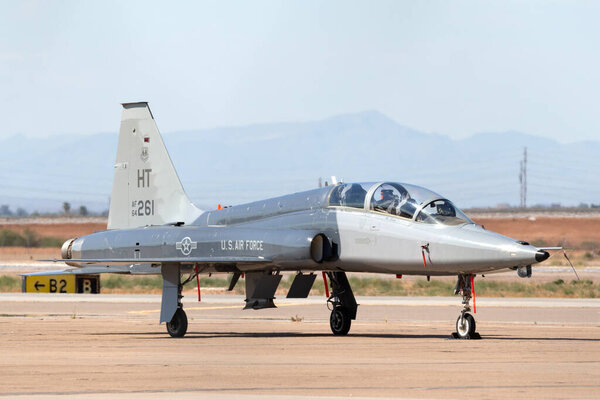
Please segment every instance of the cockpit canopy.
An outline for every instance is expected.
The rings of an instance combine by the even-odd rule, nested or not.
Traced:
[[[429,190],[415,185],[388,182],[384,183],[353,183],[337,185],[332,190],[329,196],[329,207],[349,207],[370,210],[376,212],[388,214],[425,223],[433,224],[456,225],[467,223],[473,223],[468,217],[449,200]]]
[[[335,186],[330,195],[329,200],[329,206],[337,206],[357,208],[364,208],[364,204],[367,191],[371,185],[369,184],[363,184],[354,183],[350,184],[343,184]]]

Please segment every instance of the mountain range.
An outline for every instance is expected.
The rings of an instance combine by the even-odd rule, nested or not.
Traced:
[[[332,174],[345,181],[391,181],[408,182],[427,187],[454,201],[460,207],[487,207],[499,204],[519,205],[520,196],[520,165],[527,147],[527,205],[600,203],[600,141],[563,143],[519,132],[488,132],[457,140],[442,134],[423,132],[403,126],[377,110],[335,116],[320,121],[257,124],[246,126],[171,132],[157,120],[159,128],[166,129],[163,138],[186,191],[198,206],[205,209],[222,205],[231,205],[318,187],[319,179],[329,182]],[[101,211],[108,208],[118,135],[116,131],[89,135],[62,135],[39,138],[16,135],[0,141],[0,203],[33,211],[46,212],[58,211],[65,200],[75,207],[86,205],[90,210]]]

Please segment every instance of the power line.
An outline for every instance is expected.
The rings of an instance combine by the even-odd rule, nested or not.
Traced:
[[[527,200],[527,147],[524,148],[523,158],[520,162],[520,166],[519,181],[521,185],[520,190],[520,208],[526,208]]]

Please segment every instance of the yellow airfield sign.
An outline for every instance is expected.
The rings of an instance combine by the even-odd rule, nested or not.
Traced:
[[[64,274],[44,275],[40,274],[32,275],[25,274],[22,278],[23,280],[22,291],[29,293],[100,293],[100,284],[98,275],[86,275]]]
[[[76,293],[75,280],[75,275],[52,275],[42,276],[44,275],[39,276],[26,276],[26,292],[49,293]]]

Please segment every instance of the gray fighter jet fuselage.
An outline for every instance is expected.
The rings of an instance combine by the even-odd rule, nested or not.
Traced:
[[[346,334],[356,314],[356,303],[345,272],[365,272],[425,276],[456,275],[458,279],[456,292],[463,295],[465,307],[457,321],[458,337],[475,337],[475,323],[469,307],[473,278],[477,274],[503,269],[529,267],[548,258],[548,253],[529,244],[486,230],[473,222],[449,200],[427,189],[409,184],[392,182],[344,183],[256,202],[203,212],[194,207],[185,194],[167,153],[147,103],[124,103],[108,230],[69,240],[63,246],[61,260],[84,271],[131,273],[161,273],[164,281],[161,319],[172,336],[183,336],[187,328],[187,320],[180,301],[182,273],[232,273],[232,286],[243,273],[246,281],[246,308],[274,307],[273,298],[283,271],[293,271],[297,274],[288,297],[307,297],[315,278],[315,270],[326,273],[333,288],[329,300],[333,305],[331,328],[334,334]]]
[[[425,213],[416,209],[410,217],[374,210],[366,189],[361,207],[331,201],[332,193],[346,191],[354,185],[364,187],[374,193],[379,187],[393,185],[406,188],[413,185],[384,182],[364,184],[342,184],[203,213],[198,219],[188,225],[178,223],[99,232],[70,241],[70,262],[119,263],[123,264],[142,263],[179,262],[190,270],[195,264],[202,264],[202,272],[245,272],[269,268],[275,271],[313,271],[336,269],[348,272],[370,272],[430,276],[478,273],[533,264],[544,260],[547,253],[526,243],[486,230],[472,222],[465,215],[449,217],[450,223],[427,214],[428,219],[418,216]],[[435,194],[423,207],[427,208],[431,202],[442,201],[449,207],[453,207],[452,203]],[[451,212],[460,213],[455,207]]]

